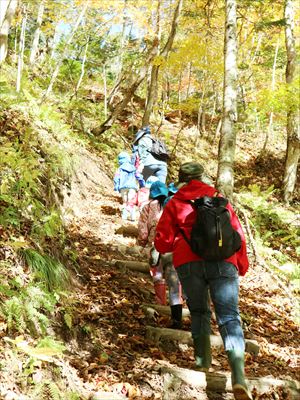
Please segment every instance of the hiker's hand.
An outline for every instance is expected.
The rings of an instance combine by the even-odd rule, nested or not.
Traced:
[[[155,248],[152,248],[150,252],[149,264],[153,266],[154,266],[158,265],[159,261],[160,254],[159,253]]]

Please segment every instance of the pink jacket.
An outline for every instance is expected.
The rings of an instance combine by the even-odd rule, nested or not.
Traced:
[[[199,256],[193,253],[189,245],[180,232],[181,228],[189,239],[193,224],[196,218],[196,213],[193,207],[188,201],[204,196],[214,196],[216,189],[204,183],[197,180],[192,180],[180,189],[167,204],[160,219],[156,230],[155,243],[155,248],[161,253],[173,252],[173,262],[175,267],[189,262],[201,260]],[[230,203],[226,207],[229,211],[233,228],[237,230],[241,237],[242,243],[240,250],[226,260],[228,262],[234,264],[242,277],[247,272],[249,265],[247,255],[245,238],[239,221]]]
[[[155,236],[155,232],[157,224],[162,214],[163,209],[160,206],[159,202],[156,200],[151,200],[143,206],[138,223],[138,243],[144,247],[148,246],[152,246],[154,241]]]

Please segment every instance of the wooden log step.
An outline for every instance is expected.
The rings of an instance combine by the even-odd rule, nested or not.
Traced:
[[[128,225],[126,226],[122,226],[116,229],[115,232],[117,234],[123,235],[125,237],[137,237],[138,235],[138,229],[136,226],[132,225]]]
[[[120,268],[127,268],[131,270],[145,273],[149,274],[149,268],[150,268],[148,263],[144,262],[129,260],[114,260],[112,264],[117,267]]]
[[[146,338],[155,342],[158,343],[161,339],[166,340],[179,341],[180,343],[187,344],[191,346],[193,345],[193,342],[191,333],[186,331],[166,328],[159,328],[150,326],[146,326]],[[259,352],[259,346],[257,341],[253,340],[245,339],[246,351],[253,354],[257,356]],[[218,348],[223,347],[223,342],[221,336],[215,335],[210,335],[211,341],[211,346]]]
[[[214,392],[232,392],[231,375],[229,372],[217,373],[207,373],[176,367],[172,367],[168,365],[165,365],[163,361],[159,361],[160,366],[159,370],[161,375],[165,375],[168,383],[172,384],[171,380],[178,381],[178,379],[187,384],[200,389],[208,390]],[[260,395],[267,392],[273,388],[284,388],[288,395],[287,399],[296,400],[300,399],[300,382],[293,380],[283,380],[270,377],[263,377],[259,378],[253,377],[247,377],[246,381],[251,392],[255,388]]]
[[[151,315],[155,314],[155,311],[160,314],[163,315],[170,316],[171,314],[170,306],[166,306],[158,304],[143,304],[142,307],[146,313],[149,313]],[[190,317],[190,313],[188,309],[187,308],[183,308],[182,311],[182,317],[185,318],[186,318]]]

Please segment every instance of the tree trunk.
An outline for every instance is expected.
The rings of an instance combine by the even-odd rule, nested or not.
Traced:
[[[0,64],[5,61],[7,55],[8,47],[8,37],[10,26],[16,10],[18,1],[16,0],[0,0]]]
[[[222,118],[220,118],[217,125],[214,136],[214,141],[219,135],[221,130],[222,124]]]
[[[126,34],[127,20],[126,16],[127,10],[126,11],[127,5],[127,1],[129,0],[122,0],[124,1],[122,13],[123,17],[122,26],[121,38],[120,43],[120,48],[119,53],[117,59],[117,78],[116,80],[118,81],[122,73],[123,64],[123,60],[125,51],[125,42]]]
[[[200,101],[198,110],[197,121],[197,127],[199,134],[199,136],[202,136],[203,133],[205,133],[205,121],[203,121],[203,118],[206,118],[203,116],[204,110],[204,106],[203,108],[205,93],[205,87],[203,87]],[[196,143],[195,144],[196,146]]]
[[[98,135],[103,133],[107,130],[111,128],[112,124],[113,125],[117,118],[127,105],[135,92],[145,78],[147,72],[147,68],[145,66],[140,72],[140,73],[136,78],[133,83],[127,90],[124,94],[123,100],[117,104],[113,111],[110,115],[100,127],[93,130],[93,134]]]
[[[51,93],[53,86],[54,83],[58,75],[60,68],[67,53],[68,47],[72,40],[80,24],[89,5],[90,0],[87,0],[79,16],[78,17],[73,29],[68,39],[64,48],[64,50],[60,58],[57,62],[52,75],[50,81],[49,85],[44,95],[43,96],[42,100],[43,102],[50,93]]]
[[[44,0],[42,0],[39,6],[37,18],[36,27],[34,34],[33,41],[30,54],[29,64],[31,65],[34,63],[38,51],[40,34],[42,21],[43,20],[44,6]]]
[[[23,66],[24,51],[25,45],[25,38],[26,28],[27,18],[27,14],[26,10],[25,10],[22,22],[21,29],[19,45],[18,63],[17,76],[16,87],[16,91],[19,92],[21,87],[21,81]]]
[[[182,69],[180,72],[178,83],[177,98],[178,105],[180,105],[181,101],[181,93],[182,77]]]
[[[219,148],[218,163],[217,186],[220,191],[225,195],[230,198],[232,197],[234,184],[234,176],[233,172],[236,141],[236,129],[235,125],[237,121],[237,59],[236,16],[236,0],[226,0],[226,15],[225,38],[224,78],[223,111],[221,133]]]
[[[130,87],[125,91],[124,96],[122,101],[118,103],[109,117],[108,117],[100,127],[93,130],[94,135],[99,135],[110,129],[120,114],[128,104],[132,97],[135,92],[147,75],[148,65],[151,65],[156,54],[156,46],[154,45],[150,50],[148,58],[145,60],[145,64],[137,74]],[[164,58],[168,54],[172,46],[174,39],[178,23],[178,21],[183,0],[178,0],[174,13],[171,31],[165,46],[160,55]]]
[[[107,110],[108,104],[107,87],[106,69],[106,66],[104,62],[103,67],[103,83],[104,89],[103,87],[104,93],[104,115],[106,119],[107,117]]]
[[[300,125],[297,117],[299,112],[294,107],[294,105],[289,103],[289,108],[287,114],[287,146],[283,184],[283,192],[284,201],[288,203],[292,198],[297,176],[297,170],[300,153]],[[291,86],[294,79],[296,63],[295,39],[293,30],[294,26],[294,17],[293,0],[286,0],[284,13],[285,19],[285,37],[287,57],[286,74],[286,82],[289,90],[293,90]]]
[[[2,25],[5,19],[7,11],[10,1],[11,0],[5,0],[0,3],[0,30],[2,27]]]
[[[150,84],[149,84],[147,97],[145,110],[142,121],[142,126],[146,126],[149,125],[151,113],[152,113],[154,102],[156,96],[158,83],[158,79],[159,65],[155,64],[156,65],[152,65],[151,70]],[[159,46],[161,37],[160,20],[160,1],[157,2],[157,8],[156,13],[157,11],[156,22],[156,34],[154,40],[154,53],[155,51],[157,56],[159,53]]]
[[[14,47],[14,51],[12,56],[12,60],[15,64],[17,62],[18,50],[18,24],[16,24],[15,31]]]
[[[142,126],[149,125],[150,118],[153,108],[155,97],[157,92],[158,78],[159,71],[160,65],[153,65],[151,71],[151,78],[148,93],[145,112],[142,121]],[[160,53],[160,56],[166,58],[171,50],[174,40],[177,28],[182,5],[183,0],[178,0],[177,5],[174,12],[171,30],[166,44],[163,49]],[[154,46],[158,53],[159,46],[160,32],[160,3],[158,0],[157,15],[157,28],[156,37],[154,41]]]
[[[77,93],[79,89],[81,83],[85,72],[85,65],[87,54],[87,52],[89,44],[89,38],[88,36],[84,52],[84,54],[81,67],[81,73],[78,81],[74,92],[72,96],[72,97],[75,96],[77,97]]]
[[[155,98],[157,92],[158,78],[159,66],[157,65],[153,65],[151,69],[151,73],[150,84],[148,89],[148,93],[146,106],[142,121],[142,126],[146,126],[149,125],[150,120],[150,116],[152,112]]]
[[[265,154],[269,139],[269,138],[273,136],[273,114],[274,116],[273,109],[272,109],[270,113],[269,120],[268,131],[267,129],[263,147],[259,156],[259,158],[263,158]],[[272,72],[272,78],[271,89],[273,93],[275,89],[276,77],[276,70],[277,58],[279,47],[279,38],[278,38],[275,50],[273,65]]]
[[[188,100],[190,92],[191,83],[192,71],[192,64],[193,63],[189,62],[188,67],[188,81],[186,93],[186,100]]]
[[[54,59],[55,52],[56,48],[56,45],[57,37],[59,33],[59,23],[57,23],[55,27],[52,40],[49,41],[49,50],[51,50],[50,57],[51,60]]]

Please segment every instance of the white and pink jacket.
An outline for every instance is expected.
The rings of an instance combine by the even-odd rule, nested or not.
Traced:
[[[138,242],[141,246],[146,247],[151,247],[154,241],[156,229],[158,222],[162,214],[163,210],[157,200],[153,199],[146,203],[142,209],[139,219],[138,224]]]

